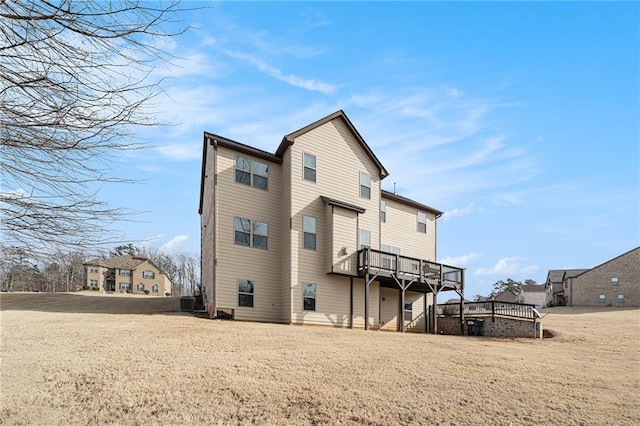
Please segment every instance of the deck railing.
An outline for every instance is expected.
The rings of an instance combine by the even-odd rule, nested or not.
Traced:
[[[443,283],[458,284],[462,282],[462,269],[451,266],[425,260],[368,248],[365,248],[358,251],[358,272],[365,270],[392,273],[397,276],[401,274],[418,277],[424,280],[442,280]]]
[[[497,316],[509,317],[534,320],[536,316],[534,309],[536,305],[519,303],[513,303],[497,301],[484,301],[482,302],[464,302],[464,317],[471,316],[477,317],[482,316],[489,316],[493,318]],[[438,304],[438,316],[460,316],[460,302],[454,303]]]

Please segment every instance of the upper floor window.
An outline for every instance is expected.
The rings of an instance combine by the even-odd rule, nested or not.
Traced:
[[[417,232],[424,233],[426,233],[426,226],[427,220],[426,213],[422,212],[418,212],[417,215]]]
[[[303,153],[303,179],[312,182],[316,182],[316,157],[313,155],[307,153]]]
[[[241,156],[236,156],[235,161],[235,182],[251,186],[261,189],[267,190],[268,186],[268,165],[254,160],[250,160]]]
[[[382,200],[380,202],[380,220],[382,223],[386,222],[386,202]]]
[[[599,300],[601,303],[605,303],[606,301],[606,295],[602,294],[599,295]]]
[[[143,275],[142,273],[143,278],[148,279],[154,279],[155,277],[155,273],[152,271],[150,271],[146,270],[148,271],[143,271]]]
[[[131,276],[131,270],[127,269],[120,269],[119,271],[119,275],[122,276]]]
[[[91,273],[98,273],[98,267],[96,266],[90,266],[89,271]]]
[[[254,307],[254,283],[252,280],[242,279],[238,279],[238,306],[249,307]]]
[[[617,286],[619,284],[619,280],[618,277],[612,277],[611,279],[611,283],[613,286]]]
[[[316,311],[316,284],[312,283],[303,283],[303,309],[306,311]]]
[[[361,172],[360,172],[360,197],[368,199],[372,198],[371,197],[371,178],[367,173]]]
[[[316,250],[317,230],[317,221],[315,217],[307,216],[303,216],[303,246],[305,249]]]
[[[371,247],[371,232],[368,230],[361,229],[360,232],[360,248]]]
[[[234,240],[235,244],[254,247],[263,249],[267,249],[268,245],[268,224],[244,218],[234,217]]]

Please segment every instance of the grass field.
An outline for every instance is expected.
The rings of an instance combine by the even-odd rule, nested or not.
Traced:
[[[521,424],[640,425],[640,309],[553,308],[542,322],[556,337],[542,340],[445,336],[206,320],[178,311],[178,299],[87,294],[1,294],[0,299],[1,355],[0,424],[90,424],[362,424],[375,425],[406,424],[517,425]]]

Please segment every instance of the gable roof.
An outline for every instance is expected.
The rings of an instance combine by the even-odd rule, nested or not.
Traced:
[[[545,292],[545,284],[539,285],[530,284],[526,284],[521,286],[521,291],[524,292],[530,293],[539,292]]]
[[[636,248],[630,250],[624,253],[604,262],[590,269],[586,269],[584,270],[579,274],[577,274],[569,278],[572,278],[578,275],[581,275],[590,271],[601,267],[609,263],[626,256],[630,255],[635,252],[640,251],[640,247],[636,247]]]
[[[91,265],[100,266],[108,268],[129,269],[133,269],[142,263],[150,259],[143,256],[133,256],[125,255],[123,256],[113,256],[109,258],[105,259],[97,258],[89,261],[84,264],[87,265]]]
[[[341,119],[355,139],[379,170],[380,174],[381,180],[390,175],[376,156],[346,115],[342,109],[335,112],[283,137],[282,141],[276,151],[275,156],[282,158],[288,147],[294,144],[296,138],[325,124],[335,119]]]

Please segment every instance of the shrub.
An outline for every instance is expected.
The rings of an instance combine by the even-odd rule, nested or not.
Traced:
[[[144,292],[147,296],[150,292],[148,289],[145,289]]]
[[[94,291],[99,291],[99,287],[92,287],[91,290]]]
[[[168,293],[165,293],[166,298],[167,297],[171,296],[171,293],[167,292]]]

